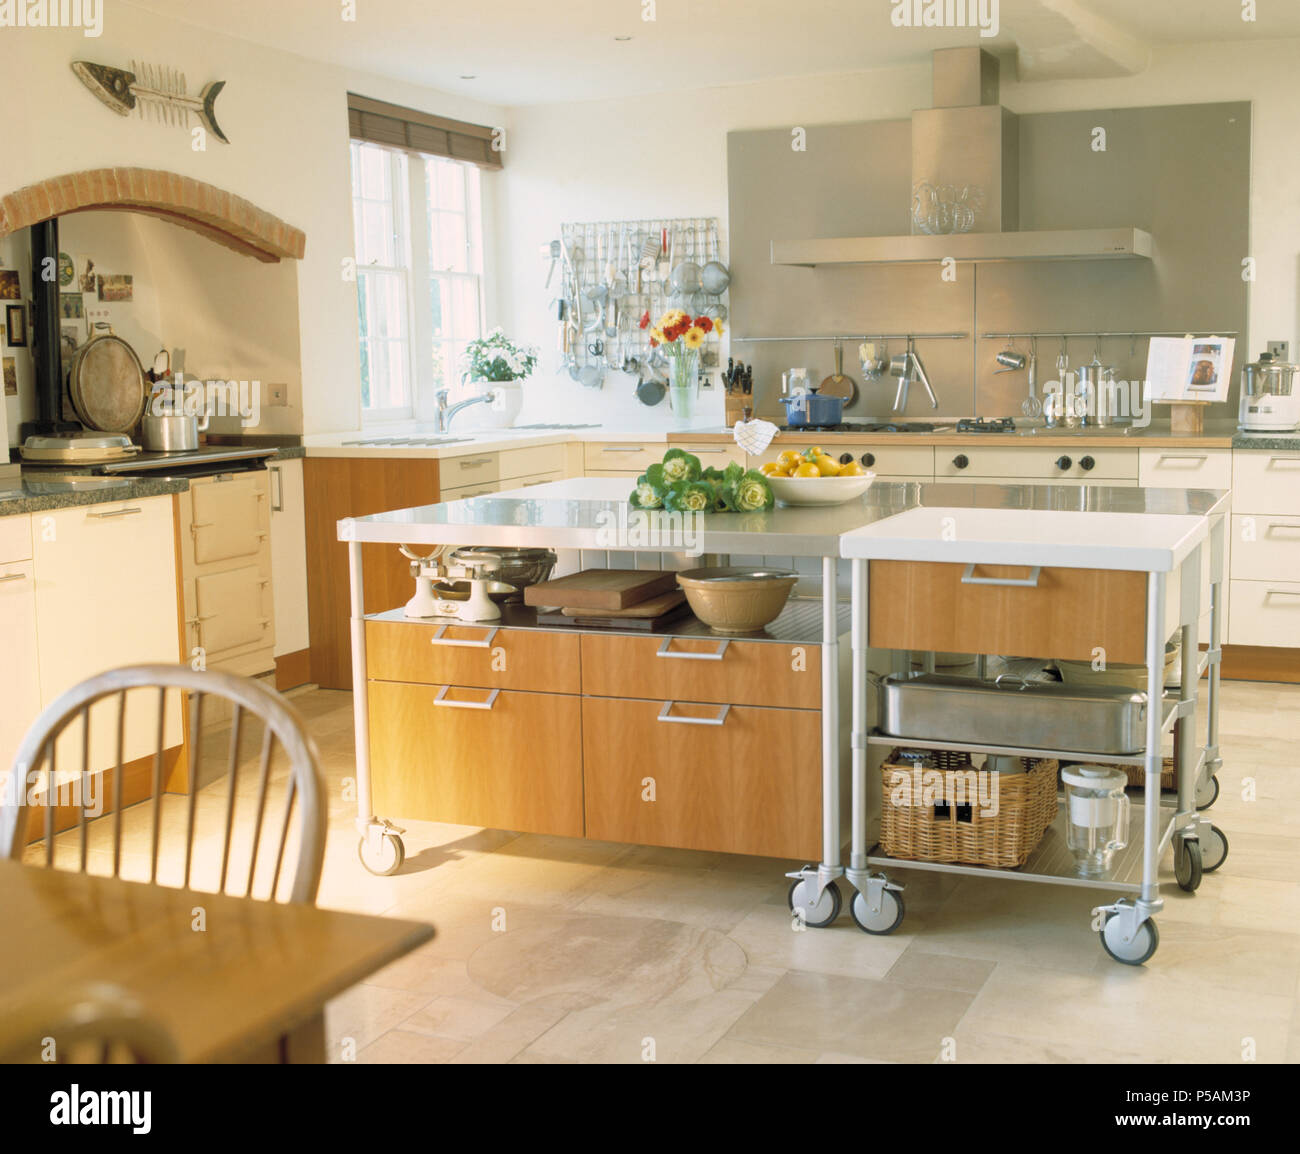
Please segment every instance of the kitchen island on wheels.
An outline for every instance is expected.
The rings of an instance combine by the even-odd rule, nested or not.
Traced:
[[[1120,961],[1141,961],[1159,904],[1156,870],[1161,852],[1173,844],[1180,880],[1221,864],[1227,842],[1195,807],[1217,766],[1217,669],[1224,496],[1218,492],[1094,487],[880,483],[846,504],[692,516],[629,509],[625,479],[586,478],[339,521],[338,534],[349,545],[360,858],[373,873],[400,869],[405,851],[395,817],[812,862],[789,872],[791,908],[806,926],[827,927],[840,915],[847,844],[854,919],[868,933],[890,932],[902,919],[901,887],[873,866],[937,868],[933,855],[909,862],[879,854],[879,767],[891,744],[917,757],[950,746],[963,756],[1018,757],[1142,767],[1146,804],[1140,833],[1088,883],[1138,895],[1115,906],[1109,951]],[[650,632],[633,625],[566,623],[527,604],[505,604],[498,619],[408,617],[402,606],[366,615],[360,557],[364,542],[428,551],[450,546],[552,549],[563,573],[585,568],[685,569],[737,560],[780,559],[802,577],[780,616],[755,634],[719,635],[689,614]],[[991,669],[1016,666],[1015,657],[1148,664],[1142,683],[1163,707],[1140,710],[1139,748],[1106,753],[1087,746],[1030,750],[1028,740],[974,740],[954,729],[887,737],[877,714],[879,672],[894,672],[887,685],[934,667],[939,650],[971,655],[978,676],[959,680],[970,689],[1009,688]],[[988,873],[1071,882],[1053,764],[1041,845],[1028,865]],[[1196,636],[1203,554],[1210,556],[1211,638],[1203,655]],[[1199,748],[1193,738],[1198,681],[1209,668],[1209,739]],[[1178,690],[1165,672],[1165,644],[1175,633],[1183,648]],[[940,796],[931,816],[970,821],[971,805],[950,805]],[[1161,761],[1161,741],[1172,732],[1176,764]],[[1051,871],[1034,865],[1059,840]],[[1031,712],[1031,692],[1009,704]]]

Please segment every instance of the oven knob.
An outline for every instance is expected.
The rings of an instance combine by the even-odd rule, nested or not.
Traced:
[[[959,470],[968,467],[969,461],[966,455],[962,454],[958,454],[952,461],[953,466]]]
[[[1090,456],[1085,456],[1079,459],[1079,464],[1082,469],[1086,471],[1089,471],[1094,468],[1096,461]]]
[[[847,452],[841,454],[839,458],[839,463],[842,465],[852,464],[854,459],[852,454]]]
[[[1056,460],[1056,466],[1063,471],[1068,470],[1072,464],[1071,458],[1063,455]]]
[[[875,463],[876,459],[873,453],[867,452],[862,455],[861,459],[861,463],[864,467],[871,468]]]

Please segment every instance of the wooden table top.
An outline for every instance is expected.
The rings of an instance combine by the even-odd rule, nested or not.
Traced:
[[[0,1021],[34,1000],[52,998],[81,982],[110,982],[131,992],[173,1034],[183,1062],[233,1061],[312,1019],[332,997],[433,937],[435,928],[425,923],[215,895],[40,868],[0,859]],[[206,911],[206,932],[192,929],[196,906]]]

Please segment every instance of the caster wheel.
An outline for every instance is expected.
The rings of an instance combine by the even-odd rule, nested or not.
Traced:
[[[880,911],[871,911],[867,898],[860,892],[855,892],[850,906],[851,916],[860,929],[869,934],[876,935],[886,935],[895,931],[902,922],[905,915],[905,909],[902,895],[895,891],[886,889],[882,894]]]
[[[1201,783],[1197,788],[1194,801],[1197,810],[1202,811],[1208,809],[1214,805],[1220,793],[1220,785],[1217,776],[1212,776],[1207,780]]]
[[[1174,850],[1174,863],[1176,880],[1180,888],[1187,892],[1195,892],[1201,883],[1203,871],[1203,857],[1200,843],[1196,840],[1176,839]]]
[[[1202,832],[1200,844],[1202,848],[1203,872],[1213,872],[1221,866],[1228,856],[1229,846],[1227,836],[1216,826],[1210,825],[1207,832]]]
[[[358,857],[365,869],[376,876],[388,876],[398,872],[405,860],[404,843],[399,835],[386,832],[382,836],[378,853],[371,853],[369,839],[363,836],[358,843]]]
[[[1115,961],[1128,965],[1142,965],[1154,955],[1159,943],[1158,929],[1154,920],[1148,919],[1141,924],[1132,941],[1124,942],[1119,935],[1119,916],[1112,913],[1099,933],[1105,950]]]
[[[792,883],[788,896],[788,905],[792,911],[803,909],[804,924],[811,928],[823,928],[832,924],[840,915],[842,907],[842,899],[838,886],[833,882],[827,885],[818,900],[810,905],[805,895],[807,891],[803,879]]]

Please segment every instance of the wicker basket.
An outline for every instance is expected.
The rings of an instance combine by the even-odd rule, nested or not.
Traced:
[[[941,782],[921,780],[933,804],[912,804],[916,776],[911,765],[900,761],[898,748],[882,764],[882,809],[880,843],[884,854],[901,859],[1004,867],[1021,867],[1054,821],[1058,812],[1056,759],[1022,759],[1023,773],[998,775],[997,813],[986,813],[979,803],[969,804],[971,779],[956,779],[945,772]],[[967,754],[954,751],[926,751],[939,771],[974,771]],[[906,785],[898,775],[906,774]]]
[[[1164,757],[1160,781],[1162,790],[1172,790],[1176,788],[1176,764],[1173,757]],[[1141,764],[1128,764],[1121,767],[1128,778],[1129,788],[1145,788],[1145,766]]]

